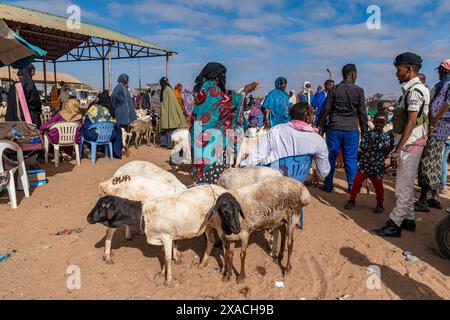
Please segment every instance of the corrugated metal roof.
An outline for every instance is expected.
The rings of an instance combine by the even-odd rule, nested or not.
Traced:
[[[57,72],[57,81],[63,81],[70,84],[82,84],[82,82],[76,78],[69,74],[61,72]],[[37,83],[44,83],[44,75],[43,71],[39,71],[37,69],[35,75],[33,78],[34,82]],[[9,74],[7,66],[2,68],[0,68],[0,79],[5,80],[3,81],[9,80]],[[47,71],[47,82],[50,84],[54,82],[54,75],[53,71]],[[11,75],[17,74],[17,70],[15,69],[11,69]]]
[[[63,17],[34,10],[18,6],[0,2],[0,17],[8,22],[9,21],[51,29],[82,36],[80,40],[81,40],[85,37],[91,38],[90,37],[102,39],[134,45],[161,51],[168,53],[176,53],[176,52],[139,39],[107,28],[92,24],[85,23],[81,23],[81,28],[72,30],[67,27],[67,17]]]

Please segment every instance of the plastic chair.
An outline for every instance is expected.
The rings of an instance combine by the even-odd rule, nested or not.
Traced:
[[[17,158],[19,162],[18,166],[10,170],[9,171],[9,183],[7,187],[11,205],[13,209],[17,209],[17,202],[14,175],[18,168],[18,170],[20,179],[26,198],[30,197],[29,189],[29,185],[27,173],[24,160],[23,153],[19,145],[13,142],[1,140],[0,143],[0,172],[5,172],[2,161],[3,153],[6,149],[10,149],[17,152]]]
[[[105,145],[105,156],[110,158],[111,161],[113,158],[113,146],[110,140],[113,133],[115,123],[109,122],[102,122],[100,123],[96,123],[89,126],[86,130],[96,129],[98,136],[97,141],[92,141],[86,140],[82,134],[82,141],[80,145],[80,154],[82,151],[82,147],[85,142],[88,142],[91,146],[91,159],[94,165],[96,162],[96,154],[98,145]],[[109,152],[107,151],[109,147]]]
[[[300,182],[304,183],[308,176],[312,163],[312,156],[308,155],[303,155],[299,156],[295,156],[283,158],[276,161],[268,165],[267,166],[273,169],[278,170],[285,176],[295,179]],[[304,231],[304,218],[303,209],[301,209],[300,216],[300,228]]]
[[[81,124],[78,122],[58,122],[49,127],[49,131],[53,129],[57,129],[59,134],[59,144],[53,144],[54,148],[55,156],[55,166],[58,167],[59,165],[59,151],[60,147],[73,146],[75,147],[76,159],[79,166],[80,164],[80,153],[79,146],[76,142],[76,137],[77,129],[81,127]],[[47,134],[44,135],[45,163],[48,163],[49,143],[51,143],[48,138]]]

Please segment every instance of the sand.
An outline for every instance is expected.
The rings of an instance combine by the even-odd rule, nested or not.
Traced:
[[[314,199],[305,210],[305,231],[296,230],[291,274],[284,278],[281,268],[268,255],[268,234],[257,232],[252,236],[246,262],[247,278],[245,284],[224,283],[218,270],[223,260],[221,250],[216,249],[208,267],[203,270],[197,269],[192,262],[204,253],[205,241],[203,237],[179,242],[183,256],[183,265],[173,265],[174,286],[167,289],[163,284],[163,279],[158,276],[163,259],[162,247],[147,245],[145,239],[136,229],[133,241],[125,241],[123,228],[115,234],[112,247],[114,264],[108,265],[102,261],[106,229],[100,225],[88,225],[86,217],[98,199],[97,190],[99,182],[107,179],[122,165],[131,160],[148,160],[170,171],[167,150],[144,146],[138,150],[132,149],[131,158],[111,161],[102,158],[94,166],[89,159],[83,159],[81,166],[65,162],[57,170],[52,163],[44,165],[49,181],[48,185],[33,189],[30,199],[22,199],[23,193],[19,192],[19,209],[13,210],[9,207],[6,193],[0,197],[0,253],[15,251],[9,261],[0,264],[0,299],[297,299],[450,299],[450,262],[440,257],[434,243],[434,227],[446,214],[443,210],[417,214],[418,228],[416,233],[404,232],[402,239],[382,239],[370,234],[369,230],[384,224],[388,218],[387,214],[377,215],[371,214],[375,201],[374,195],[362,195],[353,211],[343,210],[347,195],[339,188],[332,194],[326,194],[314,188],[310,189]],[[81,275],[80,289],[67,289],[67,271],[70,265],[78,265]],[[393,178],[386,180],[386,205],[387,213],[394,205]],[[83,232],[62,236],[55,235],[60,229],[84,227]],[[406,262],[403,251],[410,251],[422,260],[416,262]],[[176,174],[186,186],[192,183],[188,173],[180,172]],[[380,283],[367,270],[368,266],[380,271]],[[239,268],[239,248],[235,251],[234,266]],[[443,199],[444,208],[450,205],[447,194]],[[282,280],[285,287],[279,288],[274,284]],[[344,188],[344,182],[339,178],[337,183]]]

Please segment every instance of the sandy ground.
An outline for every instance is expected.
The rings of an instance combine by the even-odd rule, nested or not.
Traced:
[[[138,150],[133,149],[130,159],[109,161],[101,158],[95,166],[87,159],[83,159],[81,166],[65,163],[57,170],[52,163],[45,166],[49,181],[48,185],[34,189],[30,199],[21,199],[18,210],[10,209],[5,193],[0,198],[0,253],[15,251],[9,261],[0,264],[0,299],[337,299],[341,297],[348,299],[450,299],[450,262],[439,257],[434,244],[434,227],[446,214],[443,210],[418,215],[418,229],[416,233],[405,232],[401,239],[383,239],[370,235],[368,231],[387,222],[387,214],[377,216],[371,213],[375,200],[373,195],[362,195],[355,210],[346,211],[342,208],[346,201],[346,196],[340,188],[333,194],[325,194],[314,188],[310,189],[314,197],[311,205],[305,209],[305,231],[296,230],[292,273],[284,279],[280,268],[268,255],[268,235],[263,232],[253,234],[247,258],[247,281],[239,286],[235,281],[223,283],[217,268],[222,266],[221,250],[216,249],[208,267],[203,271],[192,266],[195,257],[203,254],[205,243],[203,237],[180,242],[179,246],[183,255],[183,265],[173,265],[174,286],[170,288],[163,287],[163,279],[154,276],[160,271],[163,255],[162,247],[147,245],[144,236],[136,234],[131,242],[125,240],[123,229],[117,232],[113,241],[114,265],[106,265],[102,259],[106,229],[100,225],[91,226],[86,221],[87,215],[98,199],[97,192],[98,183],[110,177],[117,168],[131,160],[148,160],[169,170],[168,151],[153,147],[142,147]],[[81,290],[68,290],[66,270],[71,265],[79,266],[81,273]],[[377,265],[381,272],[381,288],[369,290],[367,266]],[[392,208],[394,201],[393,182],[387,181],[386,204],[387,212]],[[84,227],[83,233],[62,236],[54,235],[61,229]],[[422,259],[418,262],[407,262],[402,254],[406,249]],[[178,173],[178,177],[188,185],[192,182],[187,173]],[[234,265],[238,268],[239,250],[235,251]],[[275,281],[284,281],[284,288],[276,288]],[[450,206],[450,202],[447,196],[443,201],[444,207]],[[344,187],[343,181],[338,178],[337,183]]]

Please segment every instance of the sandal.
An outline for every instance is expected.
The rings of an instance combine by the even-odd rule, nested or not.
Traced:
[[[439,201],[435,199],[429,199],[428,202],[428,206],[431,208],[438,209],[442,209],[442,207],[440,201]]]
[[[419,200],[414,203],[414,211],[421,212],[430,212],[428,202],[423,202],[420,200]]]

